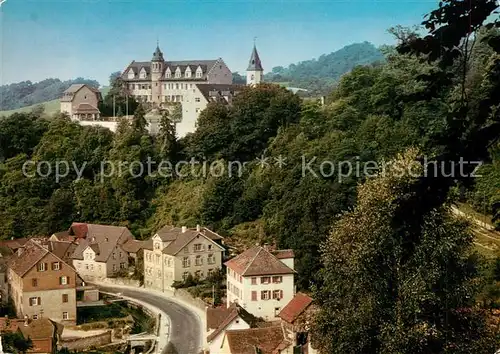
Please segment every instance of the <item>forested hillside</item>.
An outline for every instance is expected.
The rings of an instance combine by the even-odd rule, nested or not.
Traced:
[[[178,141],[168,114],[163,117],[159,135],[152,137],[146,132],[143,106],[138,107],[131,125],[122,120],[115,135],[104,128],[79,126],[60,114],[44,120],[35,113],[11,115],[0,122],[0,156],[6,158],[0,167],[0,238],[46,235],[65,229],[74,221],[128,225],[137,238],[147,238],[165,224],[193,226],[203,224],[226,236],[226,243],[241,251],[250,245],[267,242],[296,251],[297,289],[312,292],[320,311],[314,319],[313,338],[322,353],[485,353],[493,353],[500,338],[499,327],[492,322],[491,310],[500,306],[500,254],[487,260],[475,251],[473,234],[465,221],[452,217],[448,207],[456,201],[473,202],[484,192],[483,200],[492,213],[498,211],[500,196],[495,188],[500,160],[500,38],[499,25],[482,25],[497,6],[495,1],[471,1],[465,8],[460,0],[444,1],[424,25],[431,30],[427,36],[400,29],[397,49],[387,55],[383,64],[356,67],[341,78],[324,106],[304,101],[286,89],[269,83],[243,89],[230,106],[212,101],[200,115],[197,131]],[[473,177],[474,164],[458,165],[463,161],[483,161],[487,181]],[[67,174],[58,178],[54,176],[56,162],[68,161]],[[166,160],[175,168],[157,169],[158,162],[149,174],[148,162]],[[464,24],[470,6],[476,15]]]
[[[327,54],[321,55],[319,58],[300,62],[296,64],[291,64],[287,67],[278,66],[273,68],[272,71],[265,75],[265,80],[272,82],[287,82],[288,86],[301,88],[309,90],[311,94],[325,94],[332,89],[334,85],[342,75],[348,72],[358,65],[367,65],[385,61],[383,54],[372,44],[368,42],[350,44],[337,51]]]
[[[0,110],[10,110],[32,105],[60,98],[63,92],[72,84],[87,84],[94,87],[99,88],[99,83],[96,81],[82,78],[78,78],[73,80],[62,81],[58,79],[51,78],[35,83],[28,81],[0,86]]]

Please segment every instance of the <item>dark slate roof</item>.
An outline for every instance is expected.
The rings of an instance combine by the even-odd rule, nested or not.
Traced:
[[[206,81],[208,72],[214,67],[219,60],[196,60],[174,61],[164,61],[162,77],[161,80],[168,81],[178,81],[182,79],[182,81]],[[151,78],[150,74],[151,62],[138,62],[134,61],[123,71],[122,78],[125,81],[139,81],[150,80]],[[198,78],[194,75],[198,66],[202,68],[203,74],[201,78]],[[139,78],[139,73],[142,68],[145,68],[147,74],[146,78]],[[132,68],[135,74],[135,79],[128,79],[128,71]],[[191,70],[192,74],[190,78],[183,77],[188,66]],[[181,78],[175,78],[175,72],[178,66],[181,71]],[[165,75],[167,68],[170,68],[171,74],[171,78],[166,78]]]
[[[210,240],[214,241],[223,239],[222,237],[214,232],[209,230],[206,228],[200,228],[200,232],[195,228],[189,228],[184,232],[182,232],[182,228],[168,225],[161,228],[155,235],[160,237],[163,242],[171,242],[163,249],[163,253],[171,255],[175,255],[194,239],[201,236]],[[148,245],[148,249],[152,249],[152,244]],[[217,246],[221,247],[220,245]]]
[[[130,253],[136,253],[140,251],[142,249],[152,249],[153,243],[152,245],[152,240],[147,240],[143,241],[130,239],[127,242],[122,245],[122,248],[125,252]]]
[[[234,95],[245,88],[245,85],[235,84],[196,84],[197,87],[203,95],[208,102],[212,101],[212,98],[214,94],[218,96],[225,96],[228,94]]]
[[[249,61],[249,65],[247,69],[247,71],[262,71],[264,70],[257,50],[255,45],[254,45],[251,56]]]
[[[163,53],[161,51],[158,45],[157,46],[155,52],[154,51],[152,61],[164,61]]]
[[[275,275],[292,274],[296,272],[290,268],[281,261],[275,256],[269,252],[264,248],[260,246],[255,246],[226,262],[225,265],[239,274],[243,276],[266,275]]]
[[[116,245],[121,245],[130,239],[133,238],[129,230],[125,227],[107,225],[85,224],[87,228],[86,239],[80,239],[78,244],[72,256],[73,259],[83,259],[83,251],[89,246],[96,252],[96,256],[95,260],[98,262],[106,262],[111,255]]]
[[[313,299],[307,295],[303,293],[297,293],[294,297],[281,311],[278,316],[285,321],[291,324],[309,307],[313,301]]]

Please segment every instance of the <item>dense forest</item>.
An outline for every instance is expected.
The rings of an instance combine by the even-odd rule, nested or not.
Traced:
[[[61,115],[45,117],[39,112],[12,115],[0,121],[0,154],[5,160],[0,166],[0,238],[46,235],[66,228],[74,221],[127,225],[138,238],[146,238],[163,225],[205,225],[224,235],[228,244],[240,250],[256,243],[270,242],[296,251],[297,288],[312,292],[320,308],[313,325],[313,339],[323,353],[493,353],[500,339],[498,325],[493,323],[492,309],[500,307],[500,255],[486,257],[475,250],[473,233],[466,221],[450,216],[449,205],[461,200],[498,214],[500,163],[500,23],[484,23],[497,6],[494,0],[471,0],[466,7],[461,0],[446,0],[425,20],[426,37],[403,27],[394,31],[399,45],[385,54],[384,62],[356,68],[341,77],[324,106],[302,99],[284,88],[269,83],[243,89],[230,106],[212,101],[199,117],[197,132],[177,140],[171,117],[165,113],[158,136],[147,135],[143,106],[137,106],[133,122],[121,121],[115,134],[101,127],[82,127]],[[474,165],[462,166],[460,173],[451,171],[461,161],[484,161],[481,179],[472,177]],[[166,161],[175,168],[159,169],[158,161]],[[429,172],[432,163],[446,167]],[[56,179],[55,166],[66,173]],[[140,167],[149,165],[154,161],[152,172]]]
[[[267,82],[287,82],[288,86],[302,88],[308,90],[310,95],[326,95],[338,81],[342,75],[350,71],[355,67],[361,65],[366,65],[384,61],[385,59],[381,51],[372,44],[367,41],[362,43],[357,43],[346,46],[339,50],[328,54],[323,54],[319,58],[300,62],[296,64],[291,64],[287,67],[278,66],[273,68],[271,72],[267,73],[264,78]]]
[[[82,78],[78,78],[73,80],[62,81],[58,79],[51,78],[35,83],[28,81],[0,86],[0,110],[10,110],[32,105],[60,98],[65,90],[70,87],[71,84],[87,84],[96,88],[99,88],[99,83],[96,81]]]

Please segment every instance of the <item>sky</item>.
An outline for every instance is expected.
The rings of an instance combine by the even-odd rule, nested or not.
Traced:
[[[150,61],[158,40],[166,60],[194,60],[222,58],[232,71],[245,72],[255,37],[257,46],[265,71],[269,71],[276,66],[284,66],[332,52],[352,43],[368,41],[378,46],[395,42],[386,29],[396,25],[410,26],[420,24],[425,14],[437,7],[438,1],[429,0],[238,0],[5,0],[0,9],[0,85],[27,80],[34,82],[49,78],[70,79],[81,77],[98,80],[103,85],[107,85],[109,73],[124,70],[132,60]]]

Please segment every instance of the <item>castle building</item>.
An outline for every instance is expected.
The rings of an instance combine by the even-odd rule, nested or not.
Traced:
[[[221,58],[210,60],[194,60],[172,61],[165,60],[163,53],[157,45],[151,60],[144,62],[132,61],[125,69],[122,74],[122,78],[129,92],[137,101],[149,103],[154,107],[165,108],[176,101],[182,105],[182,121],[177,124],[177,134],[181,137],[196,130],[196,122],[200,112],[206,107],[209,102],[217,100],[231,105],[232,99],[244,86],[232,84],[232,72]],[[247,85],[254,85],[262,82],[263,70],[260,57],[254,45],[247,72]]]

